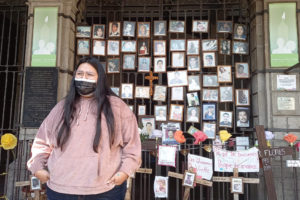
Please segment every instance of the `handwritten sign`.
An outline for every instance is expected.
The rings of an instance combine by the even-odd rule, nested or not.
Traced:
[[[197,174],[197,178],[203,178],[201,179],[211,180],[213,174],[212,159],[206,158],[204,157],[191,154],[188,154],[188,169],[193,171]]]
[[[177,146],[171,146],[161,145],[159,146],[158,157],[158,165],[160,165],[176,167],[176,163],[175,160],[176,156]]]
[[[265,149],[261,151],[259,151],[259,156],[262,157],[271,157],[280,156],[291,155],[293,153],[293,149],[288,147],[274,147],[276,148]]]
[[[238,168],[239,173],[240,172],[259,172],[259,164],[258,149],[255,147],[251,148],[247,150],[231,151],[224,150],[216,147],[214,147],[214,153],[215,161],[214,170],[220,172],[233,172],[233,168]]]

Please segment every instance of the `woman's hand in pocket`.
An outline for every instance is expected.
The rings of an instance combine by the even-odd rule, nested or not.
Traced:
[[[42,183],[46,183],[50,178],[50,175],[48,171],[43,169],[41,170],[39,170],[35,172],[34,176],[36,176]]]

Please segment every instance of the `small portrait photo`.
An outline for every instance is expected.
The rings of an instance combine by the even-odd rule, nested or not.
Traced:
[[[150,51],[149,46],[149,40],[139,40],[138,43],[138,54],[141,55],[149,55],[149,49]]]
[[[138,105],[138,115],[141,116],[146,115],[146,105]]]
[[[237,62],[236,64],[235,62],[235,75],[237,79],[250,78],[249,66],[248,63]]]
[[[153,100],[158,101],[166,101],[167,91],[167,86],[159,85],[155,85],[154,90]]]
[[[154,21],[154,36],[166,36],[167,30],[166,31],[167,27],[167,22],[165,21]]]
[[[130,37],[135,37],[135,30],[136,22],[130,21],[124,21],[123,24],[123,36]]]
[[[207,135],[208,139],[215,139],[216,133],[216,124],[214,123],[203,122],[203,132]]]
[[[232,126],[232,112],[230,111],[220,111],[219,116],[219,126],[222,127],[227,127],[231,128]]]
[[[183,91],[183,87],[172,87],[171,90],[171,101],[184,101]]]
[[[175,140],[174,136],[174,133],[178,130],[180,130],[180,123],[170,122],[166,123],[168,124],[164,124],[164,123],[161,125],[163,134],[162,135],[162,142],[163,144],[173,145],[180,144]],[[172,149],[165,149],[168,151],[163,153],[166,154],[167,152],[167,155],[164,155],[168,157],[169,161],[168,163],[170,163],[168,166],[176,166],[175,157],[175,153],[173,156],[171,152],[171,156],[170,153],[171,151],[172,153]],[[160,147],[163,147],[161,146],[159,146],[159,154],[160,153],[162,153]],[[172,146],[167,146],[165,145],[165,147],[172,147]],[[173,146],[175,149],[177,148]],[[172,162],[172,165],[169,165],[171,164]]]
[[[151,61],[151,57],[138,57],[138,72],[149,72],[150,70]]]
[[[155,198],[168,198],[168,177],[156,176],[155,175],[154,186],[154,190]]]
[[[220,86],[219,91],[220,89],[220,102],[233,102],[233,87],[231,86]]]
[[[188,122],[192,122],[199,123],[200,109],[199,107],[189,107],[188,106],[187,111],[186,115],[187,113],[186,120]]]
[[[118,58],[108,58],[107,63],[107,73],[120,73],[120,59]]]
[[[111,87],[111,90],[118,96],[120,96],[119,89],[121,88],[117,87]]]
[[[237,89],[235,90],[236,100],[236,105],[239,106],[250,106],[249,91],[248,89]]]
[[[158,121],[167,121],[167,106],[165,105],[161,106],[155,105],[155,120]]]
[[[217,67],[218,77],[218,82],[221,83],[230,83],[232,82],[231,67],[230,65],[220,65]]]
[[[243,42],[233,41],[233,54],[248,54],[248,44],[247,42]]]
[[[187,40],[187,55],[199,55],[200,40],[196,39],[191,39]]]
[[[120,31],[121,33],[121,23],[119,22],[109,22],[109,37],[119,37],[121,36]]]
[[[214,39],[204,39],[206,40],[202,40],[202,50],[205,51],[218,51],[218,40]]]
[[[104,40],[93,40],[93,55],[101,56],[105,56],[106,50],[106,41]]]
[[[152,116],[149,116],[145,117],[141,117],[140,120],[141,124],[142,122],[143,127],[141,133],[141,134],[149,136],[149,138],[152,138],[152,134],[154,129],[155,129],[155,118]]]
[[[203,115],[202,116],[203,120],[216,120],[216,104],[210,103],[203,103],[202,106]]]
[[[166,57],[154,57],[154,72],[157,73],[162,73],[166,72]]]
[[[231,21],[217,21],[217,33],[232,33],[233,26],[233,22]]]
[[[197,92],[192,92],[194,93],[187,93],[186,96],[187,96],[188,106],[196,106],[200,105],[198,94]]]
[[[171,39],[170,42],[170,51],[185,51],[186,45],[186,40],[184,39]]]
[[[150,36],[150,22],[138,22],[138,29],[137,34],[138,38],[149,38]]]
[[[202,96],[202,100],[205,101],[213,101],[217,102],[218,100],[218,90],[216,89],[203,89]]]
[[[236,126],[239,127],[250,127],[250,120],[249,122],[250,116],[250,109],[247,107],[236,107]]]
[[[187,56],[188,61],[187,62],[188,71],[200,71],[200,56]]]
[[[225,55],[231,55],[231,40],[221,39],[220,38],[219,45],[219,53]]]
[[[243,191],[243,180],[244,179],[240,178],[231,177],[231,193],[241,194],[245,193]]]
[[[234,24],[234,35],[233,39],[238,40],[246,40],[247,34],[247,32],[246,25],[240,24]]]
[[[183,184],[182,184],[183,186],[192,188],[194,187],[194,183],[196,178],[196,174],[188,171],[185,171],[184,177],[183,180]]]
[[[203,87],[218,87],[219,85],[217,75],[203,75]]]
[[[166,41],[164,40],[154,40],[153,44],[154,46],[153,50],[154,49],[153,55],[156,56],[166,56]]]
[[[135,89],[135,98],[145,98],[149,99],[150,97],[150,87],[148,86],[136,86]]]
[[[184,68],[185,66],[185,53],[183,52],[172,52],[172,68]]]
[[[135,53],[136,51],[136,40],[122,40],[122,46],[121,51],[124,52],[128,52]]]
[[[201,131],[193,126],[190,126],[187,132],[191,135],[195,135],[193,134],[198,131]]]
[[[136,62],[136,54],[123,54],[123,70],[135,70]]]
[[[30,176],[30,189],[33,190],[41,190],[42,189],[40,180],[36,177],[34,176]]]
[[[77,55],[89,55],[90,53],[90,41],[87,39],[78,39],[77,42]]]
[[[120,41],[118,40],[108,40],[107,43],[107,55],[118,56],[120,53]]]
[[[188,76],[188,91],[197,91],[201,90],[200,80],[200,76],[198,75],[192,75]]]
[[[185,21],[170,20],[169,23],[169,32],[174,33],[184,33],[185,31]]]
[[[90,38],[91,36],[91,26],[77,26],[76,29],[76,37],[79,38]]]
[[[214,52],[203,52],[203,67],[215,67],[216,65],[216,56]]]
[[[170,107],[170,113],[169,120],[174,121],[182,121],[183,119],[183,110],[184,106],[182,105],[175,104],[171,104]]]
[[[209,26],[209,22],[206,20],[193,20],[193,25],[192,32],[208,32]]]
[[[133,84],[127,83],[129,84],[123,83],[121,85],[121,98],[126,99],[133,99]]]
[[[185,70],[181,71],[171,71],[167,72],[168,84],[169,87],[183,86],[187,86],[188,85],[187,76],[187,71]]]
[[[93,39],[105,39],[105,25],[103,24],[94,24],[93,27]]]

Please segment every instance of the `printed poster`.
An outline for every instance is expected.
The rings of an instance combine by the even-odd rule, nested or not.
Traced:
[[[296,90],[296,75],[277,75],[277,90]]]

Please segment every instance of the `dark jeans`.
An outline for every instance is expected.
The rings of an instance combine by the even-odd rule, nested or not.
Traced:
[[[124,183],[118,186],[116,186],[111,190],[100,194],[90,195],[76,195],[59,193],[52,190],[48,187],[47,188],[46,192],[48,200],[124,200],[127,187],[126,180]]]

